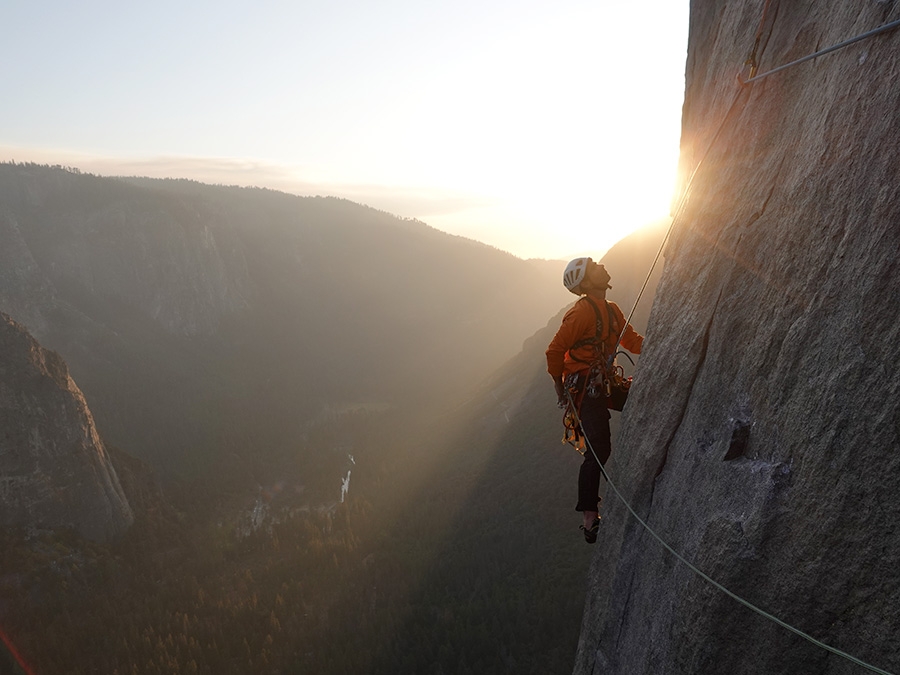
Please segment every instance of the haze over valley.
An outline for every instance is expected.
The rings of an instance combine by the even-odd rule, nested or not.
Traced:
[[[900,116],[900,4],[888,2],[741,0],[617,4],[589,2],[331,3],[70,5],[52,2],[4,5],[0,121],[0,675],[456,674],[833,675],[900,672],[900,503],[895,497],[900,461]],[[619,360],[633,381],[624,410],[610,414],[612,452],[601,473],[598,516],[575,487],[597,467],[562,440],[568,418],[546,370],[566,345],[577,357],[604,323],[560,284],[567,259],[599,257],[612,278],[608,293],[644,337],[634,365]],[[602,293],[604,270],[585,264],[578,289]],[[602,404],[590,412],[605,440]]]
[[[268,668],[312,667],[317,672],[419,672],[443,648],[446,662],[478,672],[505,668],[526,624],[545,621],[542,610],[506,624],[498,636],[477,635],[476,626],[521,600],[513,589],[507,602],[472,605],[464,588],[435,598],[426,579],[435,575],[447,589],[472,576],[487,598],[501,592],[502,577],[526,575],[567,618],[547,640],[533,642],[531,661],[551,670],[571,659],[580,599],[575,566],[585,555],[569,535],[567,489],[577,454],[559,444],[557,414],[540,360],[552,323],[572,297],[559,283],[562,261],[522,260],[491,247],[343,200],[170,180],[105,178],[34,164],[2,164],[0,168],[1,305],[14,334],[25,333],[60,356],[87,406],[135,521],[122,537],[98,536],[86,500],[76,500],[62,517],[44,509],[40,491],[7,512],[6,569],[17,570],[1,626],[41,672],[85,672],[98,657],[112,670],[130,662],[146,673],[164,667],[205,672],[264,672]],[[658,228],[624,243],[622,258],[608,257],[625,305],[634,297],[663,230]],[[281,633],[248,624],[238,616],[250,602],[261,602],[283,627]],[[171,648],[143,642],[147,629],[166,637],[178,615],[193,625],[172,635],[197,647]],[[460,617],[457,627],[420,634],[412,628],[433,611]],[[540,580],[547,555],[572,573],[565,582]],[[151,619],[142,579],[154,578],[161,615]],[[78,605],[80,628],[63,620],[38,631],[48,613],[73,612]],[[508,536],[515,554],[498,567],[490,551]],[[74,489],[35,456],[33,465],[62,490]],[[61,556],[71,562],[67,592],[54,572]],[[131,619],[113,631],[111,607],[128,607]],[[357,646],[348,653],[339,637],[356,621]],[[23,604],[35,592],[53,594],[55,601]],[[84,630],[107,638],[87,642]],[[217,604],[216,619],[200,619]]]

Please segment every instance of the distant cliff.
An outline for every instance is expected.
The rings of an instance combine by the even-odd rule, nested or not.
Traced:
[[[823,642],[881,668],[900,673],[900,499],[900,202],[900,32],[885,33],[765,78],[742,89],[735,80],[760,28],[760,73],[899,18],[900,6],[892,2],[692,1],[681,158],[687,175],[708,151],[669,244],[638,370],[610,467],[612,478],[643,519],[689,561],[733,592]],[[607,491],[574,673],[727,673],[808,674],[864,672],[859,668],[745,608],[688,570],[645,531],[611,492]]]
[[[205,470],[227,457],[261,456],[263,452],[296,452],[303,442],[303,424],[327,410],[432,403],[471,386],[510,355],[567,300],[554,272],[551,284],[546,268],[476,242],[344,200],[294,196],[268,190],[204,185],[188,181],[102,178],[45,166],[0,164],[0,307],[46,346],[63,355],[107,438],[167,473]]]
[[[106,453],[84,399],[59,355],[43,348],[21,327],[0,312],[0,526],[72,527],[89,538],[104,540],[121,533],[132,523],[133,516],[114,469]]]

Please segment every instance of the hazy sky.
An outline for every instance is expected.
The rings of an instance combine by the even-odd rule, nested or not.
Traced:
[[[101,0],[79,2],[8,0],[0,3],[0,159],[76,166],[91,173],[188,177],[208,182],[265,186],[302,194],[335,194],[485,242],[526,258],[600,253],[628,231],[666,214],[677,162],[687,32],[688,0],[649,0],[645,2],[492,0],[441,2],[403,0],[306,2],[302,0],[112,2]]]

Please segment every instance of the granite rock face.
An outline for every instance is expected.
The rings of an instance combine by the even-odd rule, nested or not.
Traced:
[[[884,670],[900,672],[900,498],[900,199],[900,31],[874,37],[741,88],[735,78],[753,45],[766,2],[692,1],[682,142],[685,175],[703,159],[669,243],[642,355],[609,468],[613,480],[641,518],[691,563],[739,596],[823,642]],[[607,490],[574,673],[594,673],[856,673],[864,670],[747,609],[690,571],[642,528],[611,490]],[[899,18],[900,6],[892,2],[773,2],[761,27],[760,73]]]
[[[42,348],[22,327],[0,312],[0,526],[72,527],[83,535],[96,540],[105,540],[125,531],[133,521],[132,512],[98,434],[86,403],[60,355]]]

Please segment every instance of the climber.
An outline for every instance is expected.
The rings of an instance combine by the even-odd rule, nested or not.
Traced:
[[[623,313],[615,303],[605,300],[611,278],[604,266],[587,257],[573,259],[564,270],[563,283],[569,291],[581,297],[565,315],[557,332],[546,351],[548,371],[553,380],[560,408],[569,408],[569,393],[576,404],[581,424],[578,434],[586,436],[593,451],[585,452],[578,479],[578,500],[576,511],[582,512],[584,538],[589,543],[595,543],[599,527],[599,486],[602,473],[598,461],[604,465],[611,453],[609,414],[605,388],[596,382],[598,378],[605,379],[622,328],[626,323]],[[621,340],[621,345],[636,355],[641,352],[643,337],[628,323]]]

